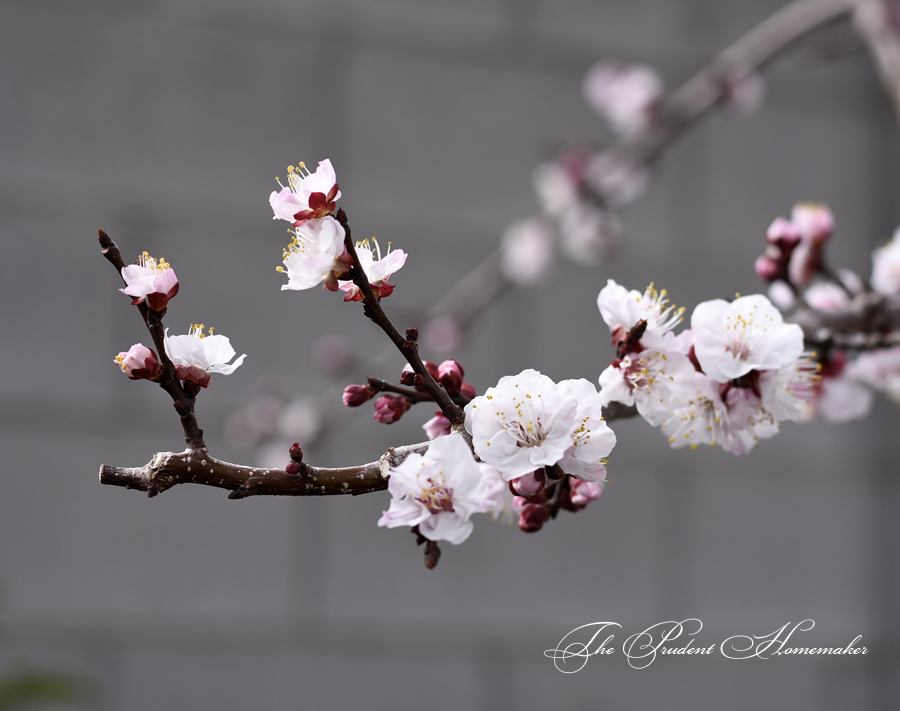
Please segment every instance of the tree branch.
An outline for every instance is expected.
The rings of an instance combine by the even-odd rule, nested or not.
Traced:
[[[339,209],[335,216],[345,229],[345,243],[347,251],[352,256],[353,264],[350,277],[363,294],[364,314],[384,331],[417,374],[421,375],[424,381],[422,387],[429,393],[451,424],[459,429],[463,426],[465,419],[463,411],[450,397],[446,390],[429,373],[418,353],[417,337],[403,337],[387,316],[380,304],[380,300],[375,295],[357,255],[347,216],[343,209]]]
[[[155,345],[164,372],[156,381],[172,398],[174,406],[180,417],[188,449],[205,449],[203,435],[194,413],[195,398],[187,394],[177,376],[175,367],[165,350],[165,332],[161,320],[163,315],[151,310],[146,301],[136,304]],[[117,270],[121,276],[125,264],[118,247],[102,228],[99,232],[99,240],[102,254]]]

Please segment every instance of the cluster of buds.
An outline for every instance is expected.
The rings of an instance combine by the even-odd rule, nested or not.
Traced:
[[[767,248],[755,263],[756,274],[763,280],[769,283],[783,281],[796,287],[807,286],[823,266],[823,249],[834,230],[834,219],[828,207],[820,204],[801,203],[794,206],[790,221],[780,216],[771,224],[766,233]]]
[[[535,494],[516,494],[513,500],[513,508],[518,514],[518,526],[525,534],[539,531],[548,520],[554,517],[560,509],[576,512],[582,510],[592,501],[599,499],[602,493],[602,488],[599,482],[584,481],[570,476],[564,476],[547,486],[542,485]],[[535,479],[546,481],[549,475],[543,472],[535,472]],[[510,485],[510,490],[515,493],[514,483],[521,480],[514,480]]]

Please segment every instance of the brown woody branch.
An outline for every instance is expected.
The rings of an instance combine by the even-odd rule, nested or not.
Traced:
[[[180,417],[188,449],[205,449],[202,430],[199,426],[194,413],[195,398],[187,393],[177,377],[175,367],[165,350],[165,333],[162,323],[162,315],[149,308],[145,300],[137,306],[156,348],[163,370],[162,374],[156,381],[172,398],[174,406]],[[117,270],[121,276],[123,270],[126,265],[117,246],[102,228],[99,232],[99,241],[103,255]]]
[[[388,392],[405,396],[410,399],[413,403],[428,402],[434,402],[434,398],[430,394],[421,392],[417,389],[394,384],[386,380],[369,376],[367,380],[368,385],[376,392]],[[470,400],[460,393],[449,397],[460,407],[464,407]]]
[[[445,389],[429,373],[419,354],[415,337],[405,337],[400,333],[387,316],[374,292],[360,263],[352,237],[348,219],[343,209],[339,209],[335,215],[345,230],[345,243],[347,251],[352,256],[353,264],[350,274],[353,282],[363,294],[364,314],[372,321],[381,328],[405,358],[415,372],[423,378],[422,386],[434,400],[450,423],[460,429],[465,421],[464,412],[451,398]]]
[[[378,461],[344,468],[322,468],[300,463],[296,474],[292,474],[283,469],[252,467],[221,461],[211,456],[206,449],[189,449],[181,453],[159,452],[144,467],[118,467],[103,465],[100,470],[100,483],[145,491],[152,497],[179,484],[192,483],[231,490],[229,498],[236,499],[259,495],[284,496],[303,496],[358,495],[387,489],[386,472],[413,452],[424,453],[430,442],[417,444],[389,449]]]

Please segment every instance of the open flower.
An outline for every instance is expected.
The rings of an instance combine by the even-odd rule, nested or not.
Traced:
[[[664,87],[658,74],[649,66],[606,61],[601,61],[594,65],[585,77],[583,84],[583,93],[590,107],[608,121],[613,130],[622,135],[633,135],[641,133],[649,127],[653,119],[653,112],[662,95]]]
[[[220,335],[213,335],[211,327],[208,335],[203,333],[204,324],[193,324],[188,334],[170,337],[166,328],[165,340],[166,352],[176,367],[176,374],[180,380],[191,381],[202,387],[208,387],[211,373],[231,374],[241,365],[246,355],[242,355],[233,362],[228,364],[236,354],[227,337]]]
[[[663,337],[681,322],[684,308],[677,308],[669,303],[666,290],[657,291],[651,282],[643,294],[635,290],[627,290],[610,278],[607,284],[598,295],[597,303],[602,317],[612,332],[614,344],[624,339],[625,335],[640,321],[646,321],[647,325],[641,340],[644,345],[662,343]]]
[[[334,170],[330,160],[321,160],[314,174],[308,171],[304,163],[299,163],[299,167],[288,166],[288,185],[270,195],[270,201],[274,214],[274,219],[281,219],[291,222],[296,226],[307,220],[321,218],[333,213],[336,200],[341,197]]]
[[[384,298],[390,295],[395,287],[386,280],[403,266],[407,258],[407,254],[400,249],[391,251],[389,242],[388,251],[382,258],[380,247],[376,239],[372,237],[371,244],[368,239],[356,243],[356,249],[360,264],[377,298]],[[345,292],[344,301],[358,301],[364,298],[358,287],[351,281],[338,281],[338,287]]]
[[[466,428],[472,435],[475,452],[483,461],[499,470],[504,480],[509,481],[529,474],[543,467],[558,464],[568,473],[590,480],[602,479],[605,474],[605,460],[615,443],[615,436],[602,419],[599,395],[588,381],[564,381],[558,385],[537,371],[528,369],[515,376],[505,376],[482,396],[476,397],[466,406]]]
[[[284,267],[278,266],[276,271],[288,274],[289,282],[281,286],[281,290],[305,290],[324,282],[326,287],[333,291],[337,290],[336,276],[343,273],[350,266],[344,251],[345,230],[334,217],[327,216],[320,219],[309,220],[293,228],[294,239],[283,252]]]
[[[695,353],[701,367],[708,376],[721,383],[743,376],[753,370],[776,370],[797,361],[803,349],[803,332],[797,324],[785,324],[779,310],[762,294],[736,298],[733,302],[714,300],[701,303],[694,310],[691,321]]]
[[[390,469],[388,488],[392,496],[390,507],[378,521],[378,525],[392,528],[400,526],[417,526],[420,534],[431,541],[446,540],[453,544],[460,544],[470,535],[474,527],[470,520],[471,514],[495,510],[498,506],[495,483],[496,474],[490,477],[489,467],[476,463],[462,435],[453,434],[434,440],[424,454],[412,453],[397,466]]]
[[[156,260],[145,251],[135,264],[124,266],[121,274],[127,286],[119,291],[133,297],[132,304],[136,305],[146,300],[152,310],[158,312],[164,312],[167,306],[167,302],[177,294],[179,289],[179,283],[173,269],[164,259]]]
[[[128,351],[119,353],[114,360],[128,377],[133,380],[143,379],[156,380],[162,372],[156,353],[142,344],[138,343],[133,345]]]

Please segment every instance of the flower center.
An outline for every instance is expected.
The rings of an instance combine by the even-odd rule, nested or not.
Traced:
[[[162,257],[158,261],[151,256],[148,252],[144,251],[138,259],[137,262],[141,267],[161,273],[172,267]]]
[[[503,411],[498,412],[502,426],[516,439],[518,447],[531,447],[540,446],[547,436],[543,429],[541,420],[532,403],[532,396],[526,393],[519,399],[513,399],[513,405],[516,410],[516,419],[508,419]]]
[[[429,478],[427,481],[430,486],[422,489],[421,493],[416,499],[420,502],[432,513],[449,512],[453,512],[452,489],[445,487],[443,474],[441,472],[441,481],[437,482],[434,477]]]
[[[189,331],[189,335],[202,339],[213,335],[214,328],[212,327],[209,328],[209,334],[205,334],[203,333],[205,326],[204,324],[191,324]]]

